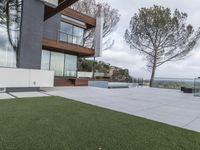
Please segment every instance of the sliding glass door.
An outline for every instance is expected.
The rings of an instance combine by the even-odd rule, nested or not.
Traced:
[[[50,66],[50,70],[55,71],[55,76],[63,76],[64,72],[64,54],[55,52],[51,52],[51,57]]]
[[[42,50],[42,54],[41,67],[42,70],[51,70],[55,72],[55,76],[60,77],[71,77],[73,78],[77,76],[77,56],[73,55],[66,54],[62,53],[48,51],[46,50]]]
[[[65,74],[63,74],[67,77],[76,77],[77,69],[77,56],[69,55],[66,54],[65,57]]]

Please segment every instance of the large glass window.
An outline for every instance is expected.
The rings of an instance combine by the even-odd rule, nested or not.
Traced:
[[[65,42],[72,43],[73,41],[73,25],[67,23],[61,22],[60,38],[60,40]]]
[[[55,76],[63,76],[64,72],[64,54],[55,52],[51,52],[51,57],[50,66],[50,70],[55,71]]]
[[[46,50],[42,50],[42,54],[41,67],[42,70],[51,70],[55,72],[55,76],[64,77],[76,77],[77,73],[77,56],[73,55],[66,54],[62,53],[48,51]]]
[[[69,55],[66,54],[65,57],[65,76],[72,77],[76,77],[77,67],[77,56]]]
[[[50,51],[42,50],[42,55],[41,68],[43,70],[49,70],[50,68],[49,69],[50,65]]]
[[[16,67],[17,65],[17,53],[19,45],[20,34],[21,12],[21,7],[22,1],[20,0],[13,0],[11,1],[0,1],[0,66],[3,67]]]
[[[81,28],[74,26],[73,35],[73,43],[79,45],[83,45],[83,40],[84,30]]]
[[[84,29],[73,25],[65,22],[61,22],[60,37],[60,41],[66,42],[68,43],[72,43],[78,45],[83,45],[83,39],[84,33]]]

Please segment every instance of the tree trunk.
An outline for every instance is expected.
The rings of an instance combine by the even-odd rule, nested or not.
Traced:
[[[154,78],[155,76],[156,66],[153,66],[151,76],[150,83],[150,87],[154,86],[153,85]]]
[[[155,75],[156,68],[157,60],[157,50],[156,48],[155,53],[153,63],[151,75],[150,83],[150,87],[154,86],[153,85],[153,83]]]
[[[94,55],[93,65],[92,70],[92,75],[93,73],[92,77],[93,75],[93,80],[95,80],[95,73],[96,65],[95,67],[96,57]]]

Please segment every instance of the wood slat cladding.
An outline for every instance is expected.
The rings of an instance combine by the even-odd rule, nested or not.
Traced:
[[[88,86],[88,83],[89,79],[76,79],[75,82],[75,86]]]
[[[48,49],[52,51],[62,52],[65,53],[73,54],[78,56],[87,57],[93,56],[95,51],[94,50],[94,49],[87,48],[73,44],[69,44],[64,42],[56,41],[51,39],[43,38],[43,49]]]
[[[70,6],[79,0],[59,0],[59,6],[55,8],[49,7],[50,6],[45,6],[45,9],[44,20],[46,20],[51,17],[60,12],[66,8]]]
[[[87,27],[87,29],[94,28],[96,25],[96,19],[94,18],[81,13],[70,8],[68,8],[64,9],[62,12],[61,10],[61,14],[72,18],[76,19],[85,23],[86,23]]]
[[[73,78],[75,79],[70,78],[72,79],[68,78],[55,78],[54,82],[54,86],[88,86],[88,83],[89,79],[83,79],[85,78],[81,79],[77,79]]]
[[[63,78],[55,78],[54,81],[54,86],[75,86],[73,82],[71,80]]]

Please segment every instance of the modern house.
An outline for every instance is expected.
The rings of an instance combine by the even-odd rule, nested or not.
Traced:
[[[69,8],[68,7],[79,0],[15,0],[13,1],[1,1],[0,4],[0,74],[0,88],[6,88],[8,91],[29,89],[30,90],[37,89],[40,87],[56,86],[79,85],[86,84],[86,80],[77,79],[77,61],[78,57],[89,57],[93,56],[101,50],[102,34],[102,20],[85,15]],[[84,33],[85,31],[96,27],[96,49],[87,48],[83,46],[83,39]]]

